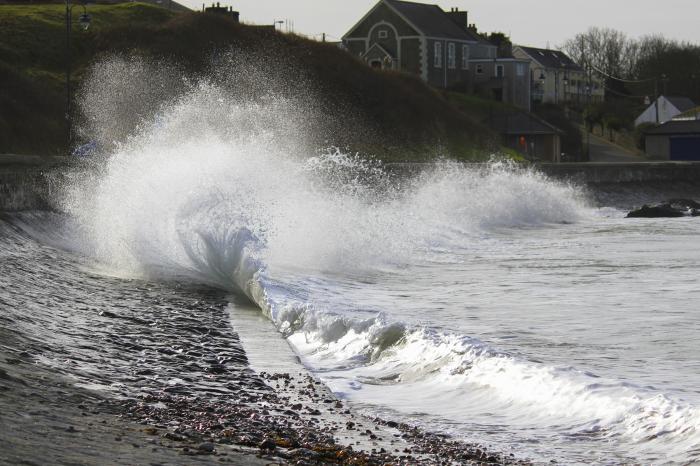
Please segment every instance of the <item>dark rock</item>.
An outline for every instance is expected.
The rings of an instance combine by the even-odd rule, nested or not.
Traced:
[[[276,447],[276,442],[271,438],[267,437],[260,443],[259,448],[263,450],[274,450]]]
[[[171,432],[167,432],[167,433],[163,435],[164,438],[175,441],[182,441],[186,440],[186,437],[182,435],[175,433]]]
[[[672,199],[663,203],[652,205],[644,205],[640,208],[629,212],[626,218],[674,218],[688,216],[700,216],[700,203],[689,199]]]
[[[199,452],[211,454],[209,453],[214,453],[215,449],[215,445],[213,443],[209,442],[205,442],[200,444],[197,448]]]

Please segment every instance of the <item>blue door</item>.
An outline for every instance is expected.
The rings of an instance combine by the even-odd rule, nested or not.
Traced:
[[[670,138],[670,160],[679,161],[700,161],[700,135],[696,136],[678,136]]]

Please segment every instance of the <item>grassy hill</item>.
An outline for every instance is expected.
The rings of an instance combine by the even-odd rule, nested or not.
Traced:
[[[88,32],[75,25],[72,38],[73,76],[77,90],[91,63],[105,56],[129,53],[174,62],[188,75],[203,75],[211,68],[212,52],[233,49],[256,57],[270,69],[285,70],[289,73],[284,92],[304,94],[312,86],[316,95],[320,95],[321,114],[334,115],[342,109],[356,118],[348,118],[348,124],[360,124],[364,129],[356,131],[339,131],[326,125],[322,137],[334,136],[329,142],[376,155],[386,160],[422,160],[435,155],[437,149],[457,159],[478,159],[498,147],[497,137],[468,114],[414,76],[373,70],[337,47],[270,30],[240,25],[223,16],[198,13],[175,13],[156,6],[137,3],[127,3],[118,5],[89,5],[92,22]],[[0,6],[0,152],[48,154],[65,154],[65,36],[64,7],[60,5]],[[82,10],[77,5],[73,11],[75,22]],[[342,119],[336,118],[336,125],[343,125]],[[299,72],[305,75],[304,79],[296,79]]]

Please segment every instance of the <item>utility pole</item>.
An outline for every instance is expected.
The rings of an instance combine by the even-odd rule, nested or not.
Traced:
[[[72,124],[71,111],[72,98],[71,93],[72,89],[71,82],[71,69],[72,65],[71,46],[72,18],[72,10],[74,6],[70,0],[65,0],[66,12],[65,21],[66,19],[66,42],[65,53],[66,67],[65,71],[66,77],[66,106],[65,110],[66,130],[66,138],[67,150],[70,151],[72,140]],[[86,2],[83,2],[83,12],[79,18],[79,22],[83,29],[87,30],[90,24],[91,18],[87,13]]]
[[[592,83],[592,71],[589,67],[587,75],[588,81],[586,89],[587,107],[589,113],[591,110],[591,105]],[[593,128],[588,126],[588,122],[584,120],[584,126],[586,129],[586,161],[590,163],[590,133]]]
[[[72,139],[71,103],[71,45],[70,40],[72,21],[72,8],[70,0],[66,0],[65,4],[66,8],[66,47],[65,51],[66,61],[66,106],[65,110],[66,132],[66,150],[70,151]]]
[[[655,110],[655,117],[656,123],[658,126],[659,122],[659,111],[658,107],[659,103],[658,84],[658,77],[654,82],[654,88],[655,100],[654,104]]]

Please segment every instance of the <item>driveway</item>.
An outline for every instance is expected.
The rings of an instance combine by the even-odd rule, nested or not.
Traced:
[[[590,162],[643,162],[645,159],[617,145],[611,143],[605,139],[591,134],[590,137]],[[584,132],[584,143],[586,136]]]

